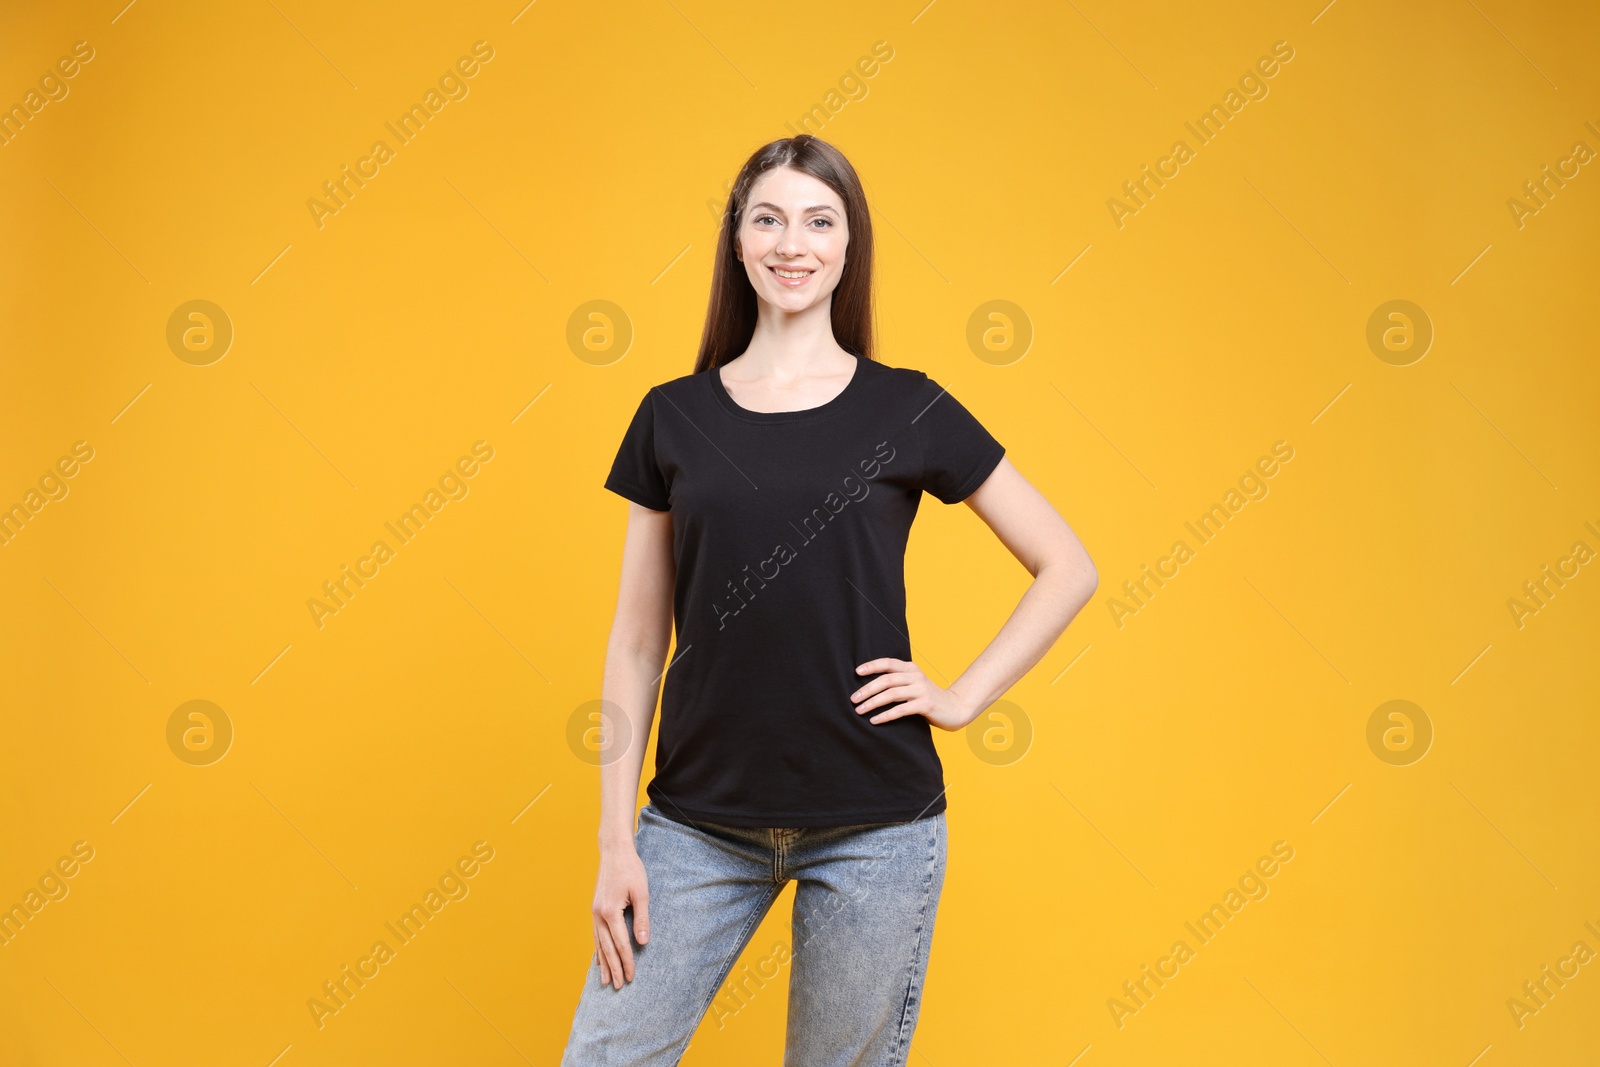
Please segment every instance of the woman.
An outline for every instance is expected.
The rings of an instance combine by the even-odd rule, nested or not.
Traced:
[[[1003,446],[959,403],[923,373],[874,361],[871,219],[851,164],[831,145],[804,134],[765,145],[742,167],[722,219],[711,298],[695,372],[650,388],[635,413],[604,485],[630,501],[617,612],[608,646],[603,689],[610,745],[601,760],[600,864],[592,912],[596,947],[562,1063],[568,1067],[675,1065],[708,1010],[723,1024],[787,966],[790,970],[786,1065],[903,1065],[916,1022],[946,858],[945,789],[930,727],[960,731],[1037,663],[1096,589],[1097,572],[1067,523],[1007,460]],[[1035,578],[992,644],[948,688],[934,684],[910,658],[902,567],[909,529],[924,490],[946,503],[967,502]],[[788,881],[797,882],[790,946],[778,945],[719,996],[730,969]],[[673,624],[678,647],[666,674],[655,776],[634,831],[634,802]]]

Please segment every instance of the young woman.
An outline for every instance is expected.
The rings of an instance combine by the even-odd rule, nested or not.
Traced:
[[[1038,662],[1093,593],[1098,575],[1078,538],[975,417],[924,373],[874,361],[871,220],[857,173],[835,147],[804,134],[765,145],[742,167],[723,216],[708,312],[695,371],[647,390],[624,437],[604,486],[631,501],[603,686],[611,747],[601,758],[600,862],[592,913],[596,946],[562,1063],[566,1067],[675,1065],[704,1014],[726,1020],[788,967],[787,1067],[902,1066],[918,1014],[946,861],[945,786],[930,727],[960,731]],[[932,682],[911,659],[902,565],[910,527],[924,490],[948,505],[965,500],[1034,578],[996,638],[948,688]],[[789,881],[796,881],[791,945],[775,947],[719,997],[719,989],[769,907]],[[673,624],[678,643],[664,683],[655,775],[634,830],[634,802]]]

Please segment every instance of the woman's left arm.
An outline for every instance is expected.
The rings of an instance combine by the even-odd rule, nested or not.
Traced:
[[[1004,456],[991,475],[965,500],[1034,578],[1001,630],[970,666],[947,689],[932,683],[914,663],[889,657],[858,664],[857,674],[877,674],[851,696],[860,715],[889,703],[897,706],[868,719],[875,724],[919,713],[935,725],[952,732],[964,728],[1039,662],[1090,598],[1098,587],[1098,573],[1083,545],[1056,508],[1009,462]]]

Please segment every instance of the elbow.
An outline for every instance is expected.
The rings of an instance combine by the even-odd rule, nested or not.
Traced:
[[[1044,561],[1034,573],[1035,579],[1047,576],[1054,578],[1064,587],[1069,587],[1080,604],[1086,603],[1093,597],[1099,586],[1099,573],[1092,561],[1078,546],[1072,548]]]
[[[655,627],[619,624],[613,626],[608,643],[608,654],[634,662],[652,664],[658,668],[665,660],[670,650],[670,630],[661,633]]]
[[[1074,571],[1074,578],[1080,602],[1085,604],[1094,596],[1099,584],[1099,573],[1092,563],[1086,557]]]
[[[670,650],[670,646],[644,637],[620,639],[612,644],[611,654],[633,661],[658,667],[664,662]]]
[[[1039,561],[1035,576],[1046,570],[1071,576],[1075,583],[1083,585],[1087,595],[1092,595],[1100,583],[1098,570],[1083,545],[1074,536],[1065,536],[1052,545],[1052,549]]]
[[[1063,582],[1085,586],[1091,595],[1098,586],[1099,578],[1098,571],[1087,557],[1079,553],[1064,554],[1060,556],[1047,558],[1029,569],[1034,578],[1051,577]]]
[[[1073,542],[1068,551],[1071,565],[1077,572],[1083,585],[1085,601],[1092,596],[1098,588],[1100,576],[1098,570],[1083,544],[1074,537]]]

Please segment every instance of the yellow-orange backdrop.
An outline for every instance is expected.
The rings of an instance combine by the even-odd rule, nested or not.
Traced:
[[[1079,532],[1101,571],[1101,590],[1044,661],[967,734],[943,734],[952,854],[912,1064],[1579,1064],[1600,1042],[1600,925],[1595,716],[1600,479],[1593,307],[1600,197],[1596,9],[1579,3],[970,4],[947,0],[756,9],[724,0],[353,5],[108,2],[9,5],[0,17],[4,260],[0,587],[4,671],[2,907],[0,1060],[7,1064],[556,1064],[589,956],[597,782],[570,729],[599,687],[627,505],[600,484],[644,389],[691,370],[726,183],[758,144],[807,128],[842,147],[863,174],[877,223],[884,360],[925,370],[971,407]],[[907,559],[913,644],[935,681],[957,676],[1008,616],[1028,577],[969,510],[928,500]],[[700,1025],[686,1064],[778,1063],[788,975],[767,963],[788,939],[789,890],[754,936],[736,975],[771,973]],[[382,939],[394,953],[337,1011],[324,990]],[[386,928],[445,878],[437,913],[409,944]],[[417,503],[437,510],[408,542],[386,527]]]

